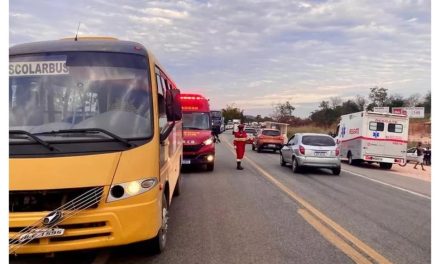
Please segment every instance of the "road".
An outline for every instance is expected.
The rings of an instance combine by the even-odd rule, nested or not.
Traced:
[[[333,176],[328,170],[309,170],[301,174],[294,174],[289,167],[280,167],[278,154],[253,152],[248,147],[243,165],[246,170],[236,171],[233,150],[229,144],[232,140],[230,133],[223,133],[221,142],[216,149],[216,166],[214,172],[206,172],[200,169],[185,169],[182,175],[183,193],[173,201],[170,211],[170,223],[167,250],[160,255],[153,255],[140,245],[133,245],[101,250],[54,255],[53,259],[41,256],[11,257],[11,263],[153,263],[353,263],[431,263],[431,216],[430,183],[372,168],[353,167],[343,164],[343,170],[340,176]]]

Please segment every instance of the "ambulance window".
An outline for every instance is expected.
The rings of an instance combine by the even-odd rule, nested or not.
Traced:
[[[388,132],[401,133],[403,132],[403,125],[401,124],[388,124]]]
[[[384,131],[384,123],[380,122],[370,122],[369,125],[369,130],[374,131]]]

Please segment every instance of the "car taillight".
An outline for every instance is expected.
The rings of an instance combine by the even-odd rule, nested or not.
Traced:
[[[301,145],[300,144],[299,149],[300,153],[304,155],[305,153],[305,148]]]
[[[340,152],[339,148],[336,148],[335,153],[336,156],[339,156]]]

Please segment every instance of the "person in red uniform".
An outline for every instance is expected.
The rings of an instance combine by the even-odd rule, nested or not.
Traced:
[[[245,152],[245,148],[247,139],[247,135],[245,131],[244,130],[244,126],[245,125],[242,124],[238,125],[238,131],[234,133],[234,147],[236,150],[237,170],[243,170],[243,168],[241,165],[241,161],[243,158]]]

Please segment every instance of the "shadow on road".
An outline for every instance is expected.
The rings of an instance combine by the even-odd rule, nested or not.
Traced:
[[[13,256],[9,256],[9,263],[14,264],[21,264],[30,263],[34,264],[47,263],[52,264],[50,263],[77,264],[88,264],[92,263],[99,254],[101,250],[88,250],[84,251],[79,251],[69,252],[55,253],[54,255],[38,254],[23,255]]]
[[[206,170],[206,165],[182,165],[181,172],[181,173],[185,174],[194,173],[211,173],[211,172]]]

